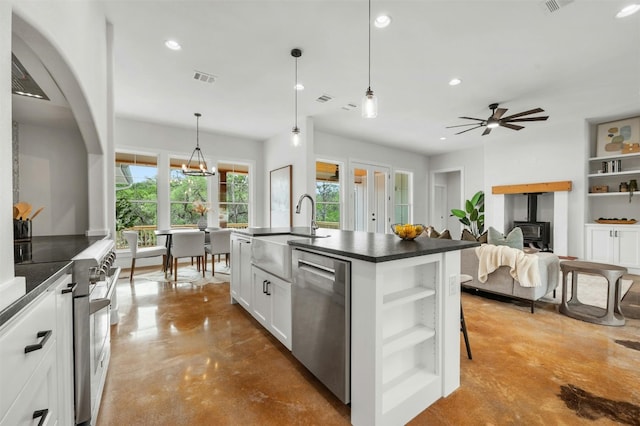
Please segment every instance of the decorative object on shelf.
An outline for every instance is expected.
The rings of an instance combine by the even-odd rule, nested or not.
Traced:
[[[301,57],[302,53],[301,49],[295,48],[291,50],[291,56],[295,58],[295,74],[294,97],[294,108],[295,122],[294,126],[292,130],[292,143],[294,147],[300,146],[300,131],[297,120],[298,110],[297,106],[298,104],[298,92],[300,89],[298,85],[298,58]]]
[[[196,146],[187,163],[182,165],[182,174],[190,176],[215,176],[215,168],[208,170],[206,162],[199,145],[199,119],[202,115],[199,113],[195,113],[196,119]]]
[[[640,116],[612,122],[599,124],[597,130],[597,143],[596,156],[603,156],[619,154],[629,152],[638,152],[633,150],[633,144],[639,144],[638,149],[640,152]],[[632,148],[625,148],[630,144]]]
[[[637,181],[636,179],[631,179],[628,184],[629,196],[629,203],[631,203],[634,192],[638,190],[638,186]]]
[[[591,193],[607,193],[609,190],[608,185],[593,185],[591,188]]]
[[[362,116],[366,118],[373,118],[377,117],[378,111],[378,106],[377,98],[374,93],[371,89],[371,0],[369,0],[368,5],[368,77],[368,87],[365,93],[362,103]]]
[[[602,169],[603,173],[618,173],[622,171],[622,165],[621,160],[609,160],[607,161],[603,161],[602,164]]]
[[[640,143],[628,143],[623,145],[622,153],[625,154],[637,153],[640,152]]]
[[[619,192],[628,192],[628,186],[627,182],[621,182],[619,185]]]
[[[628,219],[624,218],[620,219],[612,218],[614,219],[607,219],[602,218],[595,220],[596,223],[605,224],[635,224],[637,221],[634,219]]]
[[[484,231],[484,191],[477,191],[470,200],[466,200],[465,205],[465,210],[455,209],[451,209],[451,216],[457,217],[462,224],[466,226],[474,237],[478,238]]]
[[[409,241],[413,240],[424,232],[425,226],[421,224],[392,224],[391,227],[392,232],[403,240]]]

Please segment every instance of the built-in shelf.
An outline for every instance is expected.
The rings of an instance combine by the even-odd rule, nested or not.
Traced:
[[[602,197],[621,196],[627,196],[627,198],[630,194],[630,192],[622,192],[616,191],[614,192],[594,193],[588,193],[589,198],[590,197]],[[640,196],[640,192],[634,192],[634,196]]]
[[[383,414],[395,408],[401,403],[425,387],[430,386],[432,382],[438,379],[437,376],[421,368],[414,368],[391,380],[383,385],[382,404],[382,410]]]
[[[387,309],[403,304],[407,303],[424,298],[432,296],[435,294],[435,291],[433,290],[421,287],[415,287],[395,292],[388,294],[383,297],[383,308]]]
[[[435,335],[435,331],[428,327],[421,325],[417,325],[394,335],[388,337],[383,341],[382,356],[386,357],[401,350],[417,345],[434,337]]]
[[[609,173],[593,173],[588,175],[589,178],[608,177],[613,177],[621,175],[629,175],[640,174],[640,170],[628,170],[624,171]]]
[[[588,160],[591,161],[602,161],[618,159],[636,158],[640,157],[640,153],[636,153],[624,154],[619,153],[612,155],[608,156],[596,157],[592,157]]]

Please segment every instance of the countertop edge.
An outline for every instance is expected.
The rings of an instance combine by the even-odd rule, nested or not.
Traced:
[[[39,284],[32,290],[20,298],[0,312],[0,328],[21,311],[47,291],[49,287],[53,284],[62,276],[66,273],[71,273],[73,264],[70,260],[66,262],[56,262],[62,265],[59,269]],[[42,266],[47,264],[38,264]]]

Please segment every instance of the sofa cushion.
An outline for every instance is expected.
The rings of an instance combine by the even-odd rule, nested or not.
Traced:
[[[476,241],[482,243],[488,243],[488,231],[486,231],[476,238],[469,230],[465,228],[462,232],[460,240],[471,241]]]
[[[505,236],[494,228],[489,226],[488,235],[488,244],[499,245],[503,245],[511,247],[516,249],[523,250],[524,245],[524,241],[522,232],[521,228],[517,227],[512,230],[509,234]]]
[[[448,229],[446,229],[439,233],[439,232],[435,230],[432,226],[428,226],[425,233],[429,238],[446,239],[452,239],[450,233]]]

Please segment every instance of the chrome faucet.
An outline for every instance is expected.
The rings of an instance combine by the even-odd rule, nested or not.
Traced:
[[[304,194],[300,196],[298,203],[296,207],[296,214],[300,214],[301,206],[302,202],[304,198],[308,198],[310,200],[311,204],[311,235],[314,236],[316,235],[316,229],[318,229],[318,226],[316,222],[316,218],[315,203],[312,197],[308,194]]]

